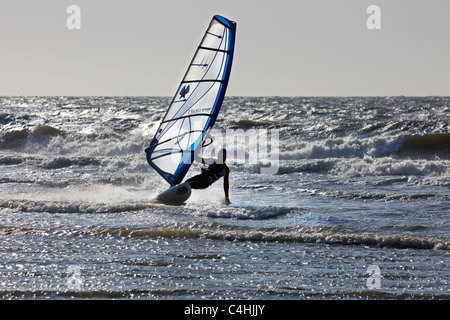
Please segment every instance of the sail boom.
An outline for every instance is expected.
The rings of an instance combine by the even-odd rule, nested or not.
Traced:
[[[177,139],[182,137],[187,134],[198,132],[204,133],[204,131],[202,130],[193,130],[179,135],[174,137],[172,137],[166,140],[155,144],[150,146],[150,147],[146,149],[146,153],[147,152],[152,148],[157,146],[168,142],[174,139]],[[154,159],[153,157],[152,160]]]
[[[195,151],[187,150],[175,150],[177,151],[169,152],[165,153],[157,156],[151,159],[154,160],[155,160],[159,158],[164,157],[171,155],[175,153],[185,153],[189,152],[192,153]]]

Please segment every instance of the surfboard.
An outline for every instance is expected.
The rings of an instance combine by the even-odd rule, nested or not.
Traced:
[[[164,191],[157,195],[156,200],[161,203],[169,205],[179,205],[183,204],[187,200],[188,200],[191,194],[191,189],[190,184],[185,182],[179,185],[174,186]]]
[[[169,106],[148,148],[145,149],[149,165],[173,187],[182,182],[196,156],[200,151],[208,131],[213,127],[223,102],[230,75],[234,51],[236,27],[236,23],[216,14],[212,19],[207,29]],[[169,192],[166,197],[174,194]]]

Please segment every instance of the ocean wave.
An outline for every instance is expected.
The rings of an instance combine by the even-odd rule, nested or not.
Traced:
[[[47,169],[57,169],[66,167],[70,167],[75,165],[78,166],[98,165],[102,162],[96,158],[88,157],[78,157],[74,158],[64,157],[57,157],[53,158],[43,158],[41,162],[37,166]]]
[[[450,133],[439,133],[437,134],[413,135],[409,135],[404,137],[404,142],[401,151],[409,154],[414,153],[434,153],[438,152],[446,156],[450,159]]]
[[[220,218],[244,220],[264,220],[273,218],[288,214],[298,209],[298,208],[293,207],[257,206],[247,206],[237,207],[233,206],[221,207],[219,208],[215,205],[207,205],[209,204],[202,205],[201,209],[198,209],[198,204],[192,205],[188,204],[186,208],[192,214],[198,216],[203,216],[215,218]]]
[[[348,159],[336,158],[296,161],[280,161],[279,166],[278,174],[309,173],[327,174],[337,177],[401,177],[399,178],[387,178],[383,180],[387,183],[391,183],[396,179],[402,179],[402,182],[406,182],[415,184],[449,186],[450,184],[450,160],[396,159],[389,157],[376,158],[368,157],[363,158],[350,158]]]
[[[281,127],[282,125],[281,123],[272,121],[265,120],[261,120],[241,119],[243,120],[234,121],[230,121],[228,124],[229,127],[235,129],[240,128],[238,129],[258,128],[260,127],[266,129],[278,127]]]
[[[29,132],[25,129],[21,130],[17,130],[2,132],[0,132],[0,149],[16,148],[24,145],[28,137]]]
[[[366,200],[399,201],[410,201],[426,199],[435,198],[450,199],[450,197],[445,195],[441,195],[433,193],[408,193],[410,194],[402,193],[404,194],[394,192],[390,193],[357,191],[339,190],[324,190],[308,189],[304,189],[300,191],[311,194],[313,196],[323,196],[339,198],[361,200]]]
[[[112,233],[117,236],[161,238],[206,239],[226,241],[276,242],[288,242],[333,245],[344,245],[404,249],[417,249],[450,250],[450,239],[444,239],[419,237],[400,235],[383,235],[328,232],[317,232],[305,231],[301,229],[284,230],[256,229],[244,229],[240,230],[230,229],[221,229],[197,228],[188,228],[168,229],[164,228],[156,229],[136,229],[104,230],[101,232]]]
[[[40,147],[45,145],[49,145],[52,139],[60,137],[64,139],[64,142],[68,143],[72,142],[76,143],[89,142],[94,142],[98,140],[105,142],[113,140],[124,140],[124,136],[113,131],[94,132],[73,132],[56,128],[48,125],[44,125],[42,126],[36,126],[29,128],[6,130],[0,131],[0,148],[12,148],[23,147],[27,145],[30,147],[34,144]],[[78,152],[75,148],[72,152]],[[59,150],[58,149],[54,149],[55,153]]]
[[[37,126],[30,129],[29,128],[10,130],[12,131],[0,131],[0,148],[14,148],[23,147],[27,142],[36,143],[48,143],[49,139],[60,135],[62,136],[66,134],[66,132],[62,130],[55,128],[51,126],[43,125],[45,126]]]
[[[77,202],[33,200],[0,200],[0,208],[5,208],[22,212],[35,212],[58,213],[116,213],[146,210],[152,208],[157,208],[161,206],[152,202],[144,203],[141,202],[137,203],[101,203]]]
[[[274,228],[240,228],[213,223],[192,223],[188,225],[180,225],[174,228],[161,227],[157,228],[106,228],[102,227],[88,228],[84,230],[79,228],[68,232],[72,235],[81,236],[98,236],[107,235],[119,237],[135,238],[199,239],[206,239],[222,241],[255,242],[266,242],[270,243],[287,242],[326,245],[360,246],[401,249],[432,250],[450,250],[450,240],[447,238],[425,237],[395,234],[389,235],[383,235],[363,233],[347,233],[336,231],[331,228],[288,228],[284,229]],[[61,232],[57,230],[25,227],[0,226],[0,234],[40,234],[44,235],[50,232]]]
[[[364,138],[351,136],[312,141],[291,142],[284,144],[284,150],[279,152],[282,159],[315,159],[338,158],[348,158],[381,157],[390,156],[398,158],[434,159],[438,158],[450,160],[450,133],[438,134],[434,134],[412,135],[404,134],[396,136],[385,136]]]
[[[122,135],[112,131],[95,133],[69,132],[49,126],[38,126],[31,129],[26,129],[10,131],[0,131],[0,149],[7,150],[7,154],[0,156],[0,164],[7,165],[23,164],[48,169],[57,169],[75,166],[97,166],[108,171],[116,171],[120,169],[130,167],[130,170],[142,170],[147,164],[143,160],[144,138],[139,135]]]
[[[0,155],[0,165],[14,165],[21,164],[23,161],[23,159],[16,156],[6,155]]]
[[[450,177],[449,160],[408,160],[398,160],[387,157],[382,158],[349,159],[345,161],[338,161],[329,172],[330,174],[338,176],[356,177],[369,176],[375,177],[382,176],[430,176],[439,179],[443,182]]]

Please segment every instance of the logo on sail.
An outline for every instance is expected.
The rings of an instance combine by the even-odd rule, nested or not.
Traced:
[[[185,98],[186,94],[189,93],[190,89],[190,85],[184,85],[180,92],[180,99],[183,98]]]

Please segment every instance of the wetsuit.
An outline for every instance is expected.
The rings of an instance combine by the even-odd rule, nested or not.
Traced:
[[[191,188],[196,189],[204,189],[208,187],[222,177],[224,177],[224,187],[225,197],[228,198],[229,186],[229,173],[230,171],[226,164],[218,164],[214,163],[210,165],[206,169],[202,168],[202,173],[191,178],[185,181],[190,184]]]

